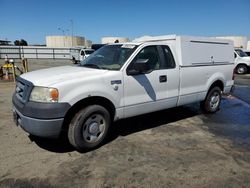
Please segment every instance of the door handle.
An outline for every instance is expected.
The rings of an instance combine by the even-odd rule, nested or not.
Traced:
[[[159,82],[161,83],[162,82],[167,82],[167,76],[165,75],[161,75],[159,78]]]

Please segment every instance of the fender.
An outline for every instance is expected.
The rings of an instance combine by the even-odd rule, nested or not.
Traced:
[[[206,86],[207,89],[206,90],[208,91],[212,84],[217,81],[221,81],[223,85],[223,89],[224,88],[226,84],[225,79],[226,81],[225,74],[224,76],[221,72],[217,72],[213,74],[212,74],[207,81]]]
[[[107,99],[109,100],[114,104],[115,108],[118,108],[122,106],[121,97],[121,88],[120,91],[116,91],[111,87],[113,86],[108,86],[101,83],[100,84],[90,85],[85,85],[85,84],[81,87],[75,87],[66,93],[63,94],[63,98],[61,98],[62,103],[63,102],[66,101],[72,106],[79,101],[89,97],[94,97],[94,96],[98,97],[102,97]]]

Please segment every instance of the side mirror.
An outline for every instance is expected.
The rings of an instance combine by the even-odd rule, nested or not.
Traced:
[[[133,65],[128,71],[128,75],[132,75],[143,74],[147,73],[149,69],[148,65],[148,61],[150,60],[147,59],[137,59],[133,64]]]

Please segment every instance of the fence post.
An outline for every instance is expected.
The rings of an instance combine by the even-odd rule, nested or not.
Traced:
[[[16,82],[16,77],[15,64],[13,60],[12,65],[12,69],[13,81]]]
[[[21,46],[17,47],[19,48],[19,58],[21,59],[22,58],[21,51]]]
[[[29,72],[28,71],[28,63],[27,58],[24,58],[23,56],[22,60],[22,64],[24,72],[25,73]]]
[[[24,58],[24,47],[22,45],[22,55]]]
[[[55,49],[53,47],[53,58],[55,61]]]

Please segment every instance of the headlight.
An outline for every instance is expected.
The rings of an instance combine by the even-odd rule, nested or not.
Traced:
[[[55,88],[39,87],[34,87],[32,91],[29,99],[30,101],[41,102],[58,102],[59,94],[58,90]]]

